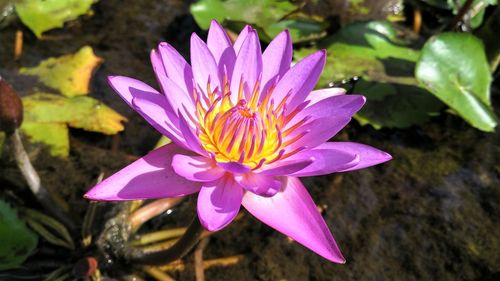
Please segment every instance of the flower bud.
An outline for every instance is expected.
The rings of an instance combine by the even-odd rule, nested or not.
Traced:
[[[12,87],[0,76],[0,131],[3,131],[7,133],[11,133],[17,128],[21,125],[23,117],[23,109],[21,100]]]

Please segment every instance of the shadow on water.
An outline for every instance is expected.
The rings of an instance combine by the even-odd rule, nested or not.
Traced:
[[[500,277],[500,158],[500,133],[487,134],[476,131],[454,116],[448,115],[434,119],[423,127],[404,130],[377,130],[352,124],[342,133],[341,138],[373,145],[391,153],[394,158],[390,163],[357,172],[303,179],[319,205],[324,206],[324,215],[347,259],[347,265],[331,264],[264,225],[249,215],[213,236],[205,254],[207,259],[244,253],[245,259],[236,266],[206,270],[207,280],[496,280]],[[44,149],[33,147],[35,162],[49,188],[58,193],[80,217],[87,203],[81,196],[103,170],[108,174],[127,164],[126,154],[142,155],[155,144],[159,135],[121,101],[106,84],[106,75],[113,74],[131,76],[155,86],[155,79],[149,63],[149,52],[160,41],[167,39],[186,56],[191,32],[199,30],[188,13],[187,5],[179,1],[124,1],[99,1],[94,7],[95,15],[67,25],[65,29],[50,32],[47,40],[38,40],[25,29],[25,50],[20,62],[14,62],[11,57],[15,27],[3,30],[0,74],[19,83],[14,74],[18,67],[32,65],[49,56],[57,56],[78,50],[82,45],[90,44],[105,61],[93,79],[91,94],[130,118],[125,131],[121,133],[119,151],[110,151],[111,138],[76,130],[72,130],[72,149],[69,161],[48,158]],[[23,183],[13,161],[5,156],[0,163],[0,183],[8,189],[23,189]],[[194,280],[193,270],[187,270],[173,275],[180,280]],[[179,209],[189,217],[194,211],[191,203]],[[23,85],[13,85],[22,89]]]

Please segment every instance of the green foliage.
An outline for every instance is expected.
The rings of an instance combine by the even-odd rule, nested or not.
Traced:
[[[261,29],[262,33],[259,34],[263,40],[269,41],[285,28],[289,29],[293,42],[300,42],[320,38],[326,34],[324,30],[326,26],[320,21],[308,16],[299,13],[295,13],[298,9],[297,5],[285,0],[251,0],[247,1],[235,0],[201,0],[191,5],[190,10],[198,25],[204,29],[208,29],[210,25],[211,20],[215,19],[221,22],[227,21],[251,24]]]
[[[0,235],[1,239],[0,248],[0,270],[5,270],[17,267],[22,264],[33,251],[37,244],[37,236],[29,230],[19,218],[15,210],[4,201],[0,199]]]
[[[78,16],[90,13],[91,5],[97,0],[18,0],[15,5],[16,10],[22,22],[32,30],[37,37],[41,37],[43,32],[50,30],[54,28],[63,27],[64,23],[76,19]]]
[[[473,35],[465,33],[443,33],[429,39],[423,48],[415,73],[418,80],[433,94],[440,99],[474,127],[484,131],[493,131],[497,123],[491,106],[490,95],[491,74],[482,42]]]

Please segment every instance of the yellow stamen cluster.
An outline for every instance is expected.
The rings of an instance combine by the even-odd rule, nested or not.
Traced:
[[[217,88],[213,91],[208,83],[205,95],[195,90],[193,94],[196,105],[196,118],[195,122],[198,126],[199,138],[204,149],[213,155],[218,162],[238,162],[246,165],[254,169],[259,167],[265,163],[268,164],[297,152],[286,152],[284,148],[289,144],[296,141],[301,135],[285,142],[286,136],[306,121],[304,120],[284,130],[287,124],[298,111],[286,114],[286,98],[276,104],[271,97],[273,86],[265,93],[260,94],[260,82],[258,81],[254,86],[248,102],[245,98],[243,81],[241,82],[238,93],[237,102],[232,102],[229,82],[226,75],[221,92]]]

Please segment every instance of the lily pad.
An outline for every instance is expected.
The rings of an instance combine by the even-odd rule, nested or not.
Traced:
[[[415,125],[420,125],[426,123],[433,116],[437,116],[444,106],[443,103],[430,94],[424,89],[414,86],[387,83],[367,82],[361,81],[356,84],[356,91],[364,95],[367,99],[367,104],[354,117],[361,125],[369,124],[378,129],[383,127],[392,128],[406,128]]]
[[[16,10],[22,22],[32,30],[37,37],[41,37],[43,32],[56,28],[63,27],[65,22],[73,20],[82,15],[91,13],[90,7],[97,0],[20,0],[15,3]]]
[[[51,153],[56,156],[67,156],[69,152],[69,146],[68,127],[84,129],[88,131],[97,132],[109,135],[118,133],[124,129],[122,122],[127,119],[102,103],[90,97],[80,96],[68,98],[58,95],[43,93],[36,93],[23,98],[25,112],[23,124],[21,128],[26,135],[30,136],[33,141],[43,142],[51,147]]]
[[[433,94],[440,99],[474,127],[484,131],[493,131],[497,123],[491,106],[490,95],[490,86],[492,78],[482,42],[472,34],[448,32],[438,35],[429,39],[423,47],[421,56],[417,64],[415,73],[418,80]]]
[[[336,81],[353,77],[354,76],[361,76],[366,80],[373,81],[388,82],[413,85],[417,83],[413,77],[413,73],[414,67],[420,52],[409,47],[412,42],[408,39],[399,35],[403,33],[395,28],[392,24],[386,21],[371,21],[373,22],[355,23],[349,25],[330,37],[326,38],[319,42],[318,47],[327,49],[327,62],[320,81],[320,85],[327,85],[331,80]],[[299,59],[316,50],[314,49],[302,49],[298,52],[295,52],[295,57]]]
[[[406,30],[400,30],[388,21],[371,21],[373,22],[354,23],[347,26],[335,34],[319,42],[318,47],[327,49],[327,61],[318,86],[323,88],[333,81],[340,81],[357,75],[364,79],[356,85],[356,92],[367,96],[367,103],[364,107],[355,117],[362,125],[369,124],[376,128],[386,127],[405,128],[410,126],[427,122],[431,115],[437,114],[442,107],[442,103],[435,98],[426,90],[420,87],[414,76],[414,69],[419,56],[419,51],[412,48],[413,40],[411,36],[403,36]],[[316,50],[311,48],[309,49],[302,49],[295,53],[295,58],[299,59]]]
[[[0,236],[3,240],[0,244],[0,270],[5,270],[17,267],[22,264],[33,251],[37,244],[37,236],[25,226],[24,222],[20,220],[15,210],[4,201],[0,199]]]
[[[66,55],[56,58],[49,58],[41,62],[38,66],[29,68],[21,68],[20,71],[21,74],[37,76],[41,82],[47,86],[57,90],[64,96],[70,97],[89,94],[89,90],[90,80],[95,69],[101,64],[103,60],[95,55],[91,47],[85,46],[74,54]]]
[[[322,37],[326,34],[325,30],[326,26],[324,22],[315,18],[297,13],[299,7],[289,1],[283,0],[251,0],[247,1],[235,0],[201,0],[192,4],[190,8],[191,13],[199,26],[204,29],[208,29],[212,20],[215,19],[221,22],[227,21],[232,22],[240,22],[254,25],[262,30],[261,39],[269,41],[285,28],[289,29],[293,42],[301,42]]]

